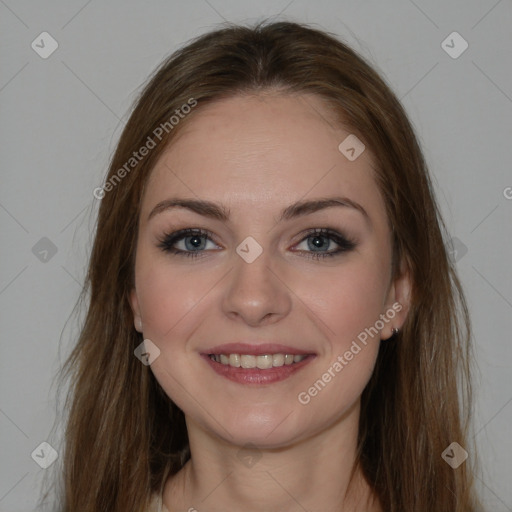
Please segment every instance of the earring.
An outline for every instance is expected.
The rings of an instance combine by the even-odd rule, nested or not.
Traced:
[[[141,329],[141,332],[143,328],[141,319],[138,319],[138,327],[140,331]]]
[[[394,328],[393,326],[392,331],[392,335],[393,337],[397,335],[400,331],[400,329],[398,328]]]

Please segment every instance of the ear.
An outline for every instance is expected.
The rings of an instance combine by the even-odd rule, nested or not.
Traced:
[[[133,288],[130,293],[130,304],[134,317],[134,327],[138,332],[142,333],[143,328],[141,316],[140,311],[139,303],[135,288]]]
[[[395,279],[391,283],[386,299],[383,313],[389,320],[385,325],[381,332],[381,340],[389,339],[393,334],[392,329],[395,328],[401,329],[407,317],[411,304],[412,280],[408,266],[402,261],[399,273]]]

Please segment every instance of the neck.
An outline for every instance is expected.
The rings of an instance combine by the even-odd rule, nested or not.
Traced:
[[[187,417],[187,424],[192,457],[177,474],[169,478],[165,486],[163,498],[164,503],[170,511],[193,510],[215,512],[230,510],[243,510],[247,512],[255,512],[263,510],[279,510],[283,512],[325,512],[329,511],[358,512],[381,511],[369,485],[358,467],[350,474],[356,462],[356,450],[359,409],[359,401],[341,418],[321,432],[275,447],[260,448],[236,445],[205,431]]]

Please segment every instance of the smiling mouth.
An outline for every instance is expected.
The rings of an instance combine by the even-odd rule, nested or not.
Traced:
[[[233,354],[208,354],[208,356],[211,360],[226,366],[237,368],[250,369],[254,369],[255,368],[263,370],[285,366],[291,366],[300,362],[307,358],[309,354],[304,354],[298,355],[278,353],[276,354],[266,354],[256,355],[231,353]]]
[[[260,354],[222,353],[214,353],[208,352],[201,354],[202,358],[206,361],[215,373],[238,384],[254,386],[269,385],[290,378],[315,359],[316,354],[287,354],[282,352],[270,353],[261,353],[262,349],[260,347],[255,350]]]

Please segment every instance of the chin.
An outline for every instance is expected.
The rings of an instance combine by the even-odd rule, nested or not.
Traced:
[[[244,411],[236,415],[231,413],[228,419],[220,423],[226,427],[220,431],[217,424],[214,429],[226,442],[243,447],[250,444],[262,449],[281,448],[292,444],[301,438],[307,436],[305,421],[298,421],[297,412],[292,409],[276,408],[271,412],[268,406],[264,409],[254,409],[250,411]]]

